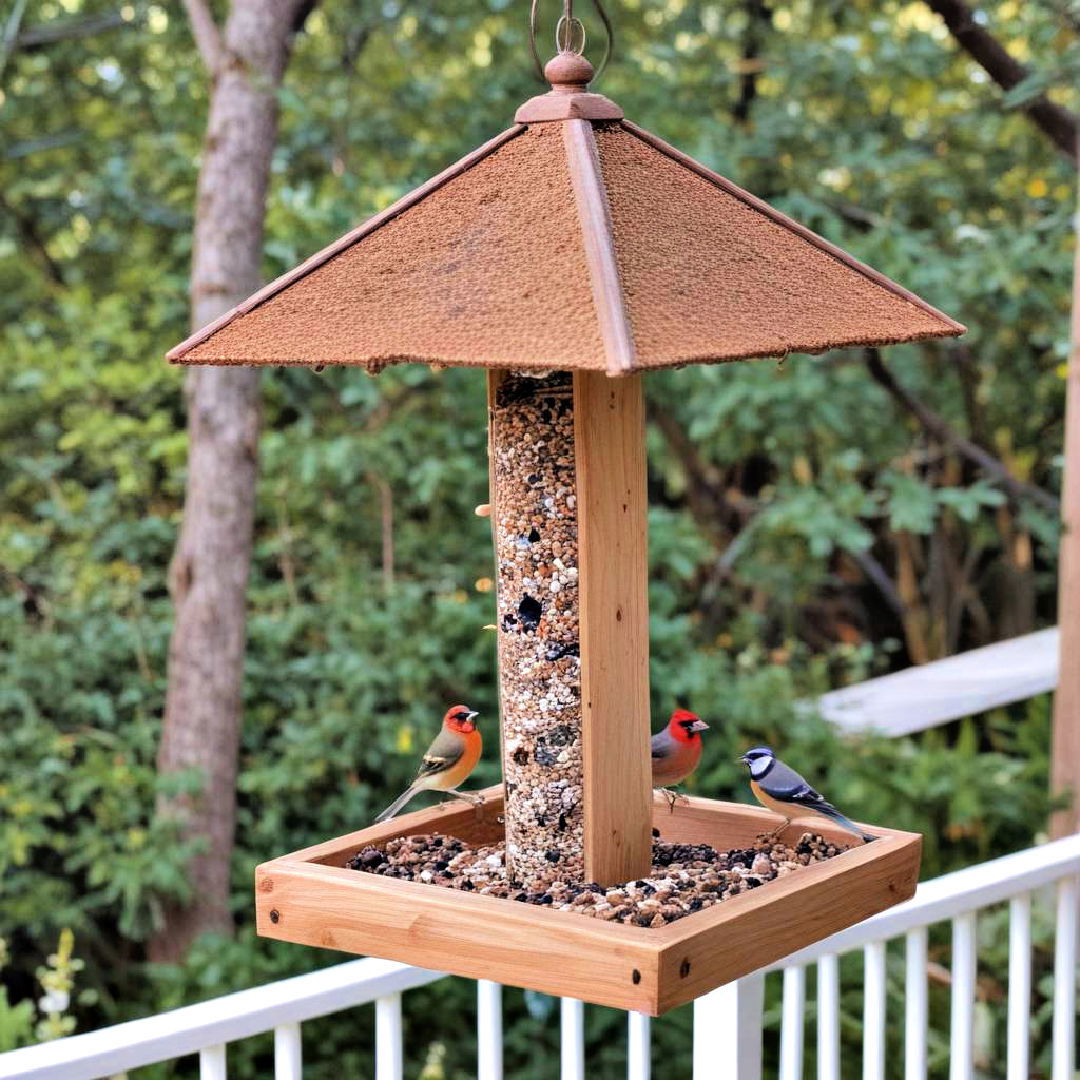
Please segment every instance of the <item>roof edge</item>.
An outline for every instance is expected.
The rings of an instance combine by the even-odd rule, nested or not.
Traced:
[[[651,133],[628,120],[619,121],[623,128],[666,156],[763,214],[820,250],[828,254],[881,287],[942,321],[949,330],[932,336],[959,336],[967,331],[967,327],[953,319],[918,296],[785,214],[726,178],[708,168]]]
[[[952,332],[944,327],[914,334],[898,342],[893,338],[880,339],[869,336],[845,339],[818,349],[794,346],[789,348],[764,348],[757,350],[742,350],[726,354],[697,352],[650,363],[647,368],[618,369],[594,367],[569,367],[554,369],[566,371],[582,370],[605,373],[610,377],[619,378],[648,371],[675,369],[692,366],[734,363],[757,360],[780,360],[790,355],[820,356],[838,349],[878,347],[894,344],[913,344],[950,336]],[[403,353],[386,355],[373,359],[335,362],[335,366],[361,368],[376,376],[387,367],[402,364],[426,364],[434,368],[451,367],[475,368],[491,371],[509,371],[534,368],[538,371],[551,370],[548,361],[542,361],[526,364],[520,361],[508,362],[493,357],[464,359],[439,356]],[[320,368],[324,365],[318,361],[282,360],[279,356],[257,359],[236,360],[217,358],[199,359],[199,366],[228,367]]]
[[[635,370],[635,346],[614,248],[611,219],[592,123],[584,119],[563,120],[563,139],[578,215],[586,261],[609,375],[625,375]]]
[[[166,353],[166,359],[171,363],[182,363],[185,355],[239,317],[249,312],[324,264],[450,181],[461,175],[509,141],[526,130],[526,125],[516,123],[405,195],[382,211],[374,215],[301,263],[266,285],[233,308],[198,330]]]

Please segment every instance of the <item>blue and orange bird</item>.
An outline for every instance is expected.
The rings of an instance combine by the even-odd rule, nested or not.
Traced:
[[[385,810],[376,819],[377,824],[395,817],[415,795],[424,790],[431,790],[452,793],[457,797],[481,805],[484,797],[456,791],[457,787],[467,779],[477,765],[482,752],[482,738],[475,721],[478,714],[462,704],[449,707],[443,719],[442,728],[423,756],[419,770],[411,785]]]
[[[831,804],[800,775],[780,760],[769,747],[759,746],[749,750],[738,760],[749,768],[751,790],[761,805],[784,818],[781,824],[771,835],[776,836],[796,819],[817,816],[823,817],[868,842],[877,838],[866,833]]]
[[[670,790],[671,785],[677,784],[688,778],[696,769],[700,760],[702,749],[701,732],[708,730],[708,725],[692,712],[684,709],[676,709],[665,728],[651,738],[652,784],[667,796],[672,810],[678,795]]]

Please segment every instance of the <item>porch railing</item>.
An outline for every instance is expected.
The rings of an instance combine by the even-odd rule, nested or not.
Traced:
[[[1052,889],[1055,932],[1051,1080],[1073,1080],[1076,1007],[1077,919],[1080,877],[1080,834],[947,875],[921,885],[914,899],[698,1000],[694,1006],[693,1080],[759,1080],[762,1068],[764,990],[767,977],[783,980],[778,1073],[782,1080],[801,1080],[804,1060],[808,969],[814,964],[817,984],[816,1045],[819,1080],[840,1080],[840,955],[863,950],[862,1074],[865,1080],[884,1078],[886,1054],[886,945],[895,938],[905,940],[904,1080],[923,1080],[928,1068],[928,947],[930,927],[951,921],[950,1080],[973,1077],[978,917],[989,906],[1009,904],[1006,1080],[1028,1080],[1030,1063],[1032,900]],[[402,994],[445,975],[376,959],[362,959],[147,1018],[0,1055],[0,1078],[26,1080],[93,1080],[157,1062],[198,1054],[201,1080],[224,1080],[228,1071],[228,1044],[273,1030],[275,1080],[300,1080],[302,1064],[302,1025],[305,1020],[375,1002],[375,1080],[403,1080]],[[499,1080],[503,1076],[501,987],[488,981],[477,984],[478,1080]],[[563,998],[560,1009],[561,1080],[586,1080],[587,1068],[583,1003]],[[651,1023],[647,1016],[627,1014],[627,1075],[630,1080],[649,1080]]]

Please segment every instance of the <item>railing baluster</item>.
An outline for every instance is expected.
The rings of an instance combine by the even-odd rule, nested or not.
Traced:
[[[864,1017],[863,1080],[884,1080],[886,1041],[885,1025],[886,1021],[886,943],[882,941],[868,944],[864,950]]]
[[[970,1080],[973,1074],[974,1042],[974,1014],[977,959],[977,916],[975,912],[968,912],[954,918],[952,924],[951,1018],[950,1029],[950,1080]]]
[[[1077,874],[1060,879],[1057,888],[1055,953],[1054,974],[1053,1045],[1052,1080],[1073,1080],[1075,1064],[1074,1059],[1075,1017],[1077,1000],[1076,985],[1078,914],[1077,906],[1080,899]]]
[[[817,967],[817,1042],[818,1080],[840,1080],[839,986],[838,955],[830,954],[820,958]]]
[[[585,1069],[584,1013],[584,1005],[582,1001],[570,998],[561,998],[560,1003],[560,1080],[586,1080]]]
[[[780,1080],[802,1080],[805,1026],[805,1000],[806,970],[804,966],[796,965],[783,970],[783,996],[780,1053]]]
[[[226,1044],[220,1044],[203,1048],[199,1053],[199,1070],[200,1080],[227,1080]]]
[[[397,993],[376,999],[376,1080],[403,1080],[403,1041],[401,995]]]
[[[502,988],[499,983],[488,980],[479,980],[477,984],[478,1016],[478,1063],[477,1072],[478,1080],[503,1080],[503,1037]]]
[[[302,1045],[300,1023],[285,1023],[274,1028],[274,1080],[302,1080]]]
[[[925,1080],[927,1075],[928,1001],[927,969],[928,951],[928,929],[924,926],[908,932],[906,936],[905,1009],[905,1080]]]
[[[764,999],[765,974],[760,971],[725,985],[694,1001],[693,1080],[760,1080],[762,1064],[762,1018]]]
[[[1031,896],[1026,893],[1011,899],[1009,907],[1009,959],[1008,982],[1007,1055],[1007,1080],[1029,1080],[1029,1041],[1031,998]]]
[[[651,1070],[651,1032],[650,1017],[640,1012],[628,1012],[628,1065],[627,1074],[628,1080],[650,1080]]]

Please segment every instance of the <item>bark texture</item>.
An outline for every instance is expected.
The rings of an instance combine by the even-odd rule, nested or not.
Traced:
[[[188,906],[170,906],[149,948],[152,960],[179,960],[204,931],[231,932],[230,871],[236,812],[235,784],[240,733],[246,622],[246,589],[251,560],[259,423],[259,372],[243,368],[192,368],[187,379],[189,466],[183,521],[169,576],[176,613],[168,660],[168,686],[158,768],[161,775],[195,769],[204,776],[200,794],[163,802],[160,812],[180,816],[187,833],[204,839],[205,846],[188,867],[194,897]],[[189,0],[186,4],[199,48],[213,83],[207,133],[199,179],[191,286],[191,324],[197,329],[259,288],[266,194],[277,131],[277,94],[289,55],[292,32],[305,0],[234,0],[220,33],[202,0]]]

